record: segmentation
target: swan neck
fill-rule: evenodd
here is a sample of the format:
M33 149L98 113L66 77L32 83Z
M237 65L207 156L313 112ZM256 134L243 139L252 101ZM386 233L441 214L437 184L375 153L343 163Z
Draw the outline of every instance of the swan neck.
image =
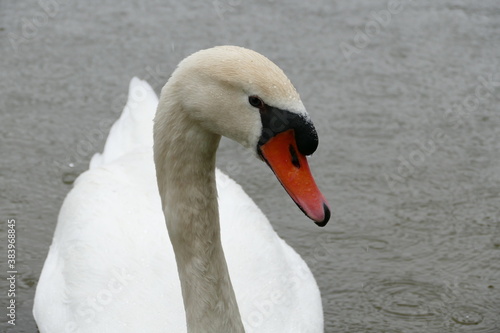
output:
M154 135L154 152L158 184L168 231L176 259L186 314L188 332L244 332L243 327L221 243L216 183L215 178L215 156L220 139L219 135L206 131L198 124L190 119L187 113L180 107L161 100L155 120Z

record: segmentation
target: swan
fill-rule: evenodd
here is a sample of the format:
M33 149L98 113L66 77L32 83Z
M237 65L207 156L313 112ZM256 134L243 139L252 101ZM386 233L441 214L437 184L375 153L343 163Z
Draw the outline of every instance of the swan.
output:
M181 61L162 90L159 99L147 83L136 78L131 80L127 105L111 129L102 154L97 154L92 158L89 169L78 177L62 205L54 235L36 290L33 313L41 333L76 332L80 333L125 332L323 332L323 314L319 290L311 271L299 255L277 235L264 215L238 184L215 167L215 154L222 134L238 142L271 168L286 191L303 212L319 226L324 226L330 218L328 203L317 187L308 166L306 156L314 152L318 144L317 134L296 90L281 69L261 54L237 46L219 46L196 52Z

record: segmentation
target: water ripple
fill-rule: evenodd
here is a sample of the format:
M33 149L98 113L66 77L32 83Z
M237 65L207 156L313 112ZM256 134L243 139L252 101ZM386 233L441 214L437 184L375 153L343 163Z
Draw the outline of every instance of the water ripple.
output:
M455 322L462 325L477 325L482 322L484 318L483 313L479 310L470 306L460 306L455 309L451 314L451 319Z
M401 280L384 280L376 282L371 282L364 286L364 290L371 304L376 308L390 315L403 318L421 318L426 320L430 320L435 316L440 316L440 310L443 306L442 293L442 289L440 286L427 282L418 281L409 279L403 279Z
M450 329L451 333L460 329L460 333L467 326L467 332L488 333L500 332L500 324L498 313L498 305L488 295L478 296L484 291L476 286L474 294L476 299L482 297L483 303L469 302L470 295L461 288L456 288L438 283L417 280L410 278L395 278L376 281L371 281L363 287L363 291L370 304L381 313L394 319L399 319L404 325L417 326L421 324Z

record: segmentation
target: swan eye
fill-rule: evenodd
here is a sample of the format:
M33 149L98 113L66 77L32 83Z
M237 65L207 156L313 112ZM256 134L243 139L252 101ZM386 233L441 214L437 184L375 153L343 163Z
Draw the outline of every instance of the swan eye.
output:
M249 96L249 103L254 107L261 109L264 105L263 101L258 97L256 96Z

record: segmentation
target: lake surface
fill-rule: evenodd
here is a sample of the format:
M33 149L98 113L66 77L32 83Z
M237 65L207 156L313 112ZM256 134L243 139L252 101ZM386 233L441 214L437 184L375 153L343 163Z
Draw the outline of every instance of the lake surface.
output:
M318 228L301 214L266 167L228 140L222 140L217 166L237 180L267 215L278 233L302 255L312 269L322 292L326 332L427 333L458 332L500 332L500 1L314 1L310 2L263 0L252 3L236 0L197 2L105 0L95 4L57 0L0 2L0 43L2 68L0 72L0 229L4 237L0 247L2 265L7 259L7 219L16 220L16 326L9 325L2 313L1 332L37 332L31 311L37 281L56 225L58 211L76 176L87 169L90 157L102 148L109 127L124 107L130 77L135 76L148 80L158 93L177 63L185 56L200 49L222 44L234 44L251 48L266 55L284 69L300 93L320 135L320 147L309 161L314 174L332 208L332 219L325 228ZM0 279L0 300L5 313L8 302L9 281Z

